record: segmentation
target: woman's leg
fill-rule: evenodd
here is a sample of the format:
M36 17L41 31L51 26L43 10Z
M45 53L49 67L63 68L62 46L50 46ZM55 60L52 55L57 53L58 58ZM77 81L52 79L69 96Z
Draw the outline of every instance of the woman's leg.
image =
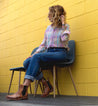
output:
M23 63L24 68L27 70L28 67L31 60L31 58L27 58Z
M40 69L40 61L49 62L55 61L59 61L64 60L65 57L66 59L66 56L64 52L47 52L43 53L40 53L36 54L30 58L32 59L30 60L28 66L27 64L25 65L27 69L25 77L25 81L23 85L21 85L19 91L16 93L12 95L8 95L7 98L11 100L14 100L27 99L28 96L27 91L29 84L30 86L30 84L32 80L33 82L36 77ZM41 79L42 81L43 77L42 75L39 79L40 80ZM46 92L48 93L44 95L47 95L50 91L50 89ZM50 87L46 86L47 87L49 88Z
M25 79L24 83L22 84L24 85L20 85L20 87L17 93L15 93L11 95L7 95L7 99L11 100L15 100L26 99L28 98L28 95L27 91L29 86L30 86L31 80L29 79ZM29 66L31 59L32 58L29 58L25 60L23 64L25 69L27 70ZM36 79L38 80L42 78L43 77L42 72L39 71L35 78Z
M40 70L40 62L42 61L46 62L50 62L57 61L55 62L65 60L66 56L66 53L64 52L46 52L44 53L40 53L36 54L32 57L28 68L25 76L25 79L30 79L28 80L34 81L34 78L35 80L37 73L38 75L38 71ZM42 82L46 87L45 92L42 96L44 97L48 95L51 90L49 87L49 86L46 81L42 79L42 75L39 79L40 81L40 78Z
M22 86L21 84L20 87L18 91L18 92L15 93L11 95L7 95L6 98L9 100L14 100L27 99L28 98L28 94L27 91L29 86L31 82L31 80L27 79L26 78L24 82ZM29 64L31 60L31 58L27 58L23 63L25 69L27 70L29 66ZM39 79L39 76L37 76L37 79Z
M27 70L29 66L29 64L31 60L31 58L28 58L23 63L24 68ZM42 72L39 69L37 75L34 77L34 79L39 80L43 77L43 75ZM24 84L26 84L27 85L27 83L29 83L30 82L30 80L29 81L26 80ZM28 85L29 85L29 84Z
M23 84L24 86L28 86L29 87L31 83L31 80L27 79L26 78Z
M35 54L35 55L31 57L31 62L30 60L29 66L26 72L25 79L30 79L31 81L35 81L34 80L40 69L40 63L41 61L46 62L50 62L57 61L55 62L65 60L66 56L66 52L44 52L46 53L41 53ZM41 75L40 79L42 77Z

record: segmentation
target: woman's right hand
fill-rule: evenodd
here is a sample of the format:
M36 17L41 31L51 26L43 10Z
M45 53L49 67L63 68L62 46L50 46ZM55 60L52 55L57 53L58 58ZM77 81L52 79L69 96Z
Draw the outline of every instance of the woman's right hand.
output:
M28 58L27 56L27 59L32 57L33 56L29 56Z
M63 15L61 15L61 18L60 16L62 24L65 24L65 16Z
M34 53L30 56L26 59L33 57L32 56L34 55L38 53L39 52L36 52Z

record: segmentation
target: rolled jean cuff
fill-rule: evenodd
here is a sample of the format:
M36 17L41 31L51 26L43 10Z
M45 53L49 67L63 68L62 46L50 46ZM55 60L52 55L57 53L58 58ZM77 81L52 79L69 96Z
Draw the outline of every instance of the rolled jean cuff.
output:
M42 71L38 76L35 77L36 80L40 80L43 76L43 75Z
M34 77L29 75L25 75L24 79L28 79L32 81L33 82L35 78Z

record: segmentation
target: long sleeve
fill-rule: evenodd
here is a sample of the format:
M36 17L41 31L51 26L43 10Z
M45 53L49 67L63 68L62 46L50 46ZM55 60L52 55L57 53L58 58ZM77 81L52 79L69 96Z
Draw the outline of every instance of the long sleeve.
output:
M44 35L44 38L41 44L40 45L37 50L36 50L37 52L42 52L45 51L47 47L46 45L46 36L45 36L46 34ZM46 32L45 32L46 33Z
M66 24L64 31L61 36L61 41L68 41L69 39L70 31L69 26L70 25Z

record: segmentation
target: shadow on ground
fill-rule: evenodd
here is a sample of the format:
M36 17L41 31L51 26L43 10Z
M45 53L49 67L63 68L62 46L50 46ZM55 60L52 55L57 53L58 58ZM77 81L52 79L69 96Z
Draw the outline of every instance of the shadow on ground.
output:
M79 96L56 96L55 100L52 95L49 96L45 98L43 98L39 95L37 95L34 97L33 95L29 95L29 96L28 100L13 101L10 101L6 99L6 95L8 94L5 93L0 93L0 106L36 106L34 105L39 106L45 106L43 105L48 106L95 106L93 105L98 106L98 97L85 97L81 96L83 97Z

